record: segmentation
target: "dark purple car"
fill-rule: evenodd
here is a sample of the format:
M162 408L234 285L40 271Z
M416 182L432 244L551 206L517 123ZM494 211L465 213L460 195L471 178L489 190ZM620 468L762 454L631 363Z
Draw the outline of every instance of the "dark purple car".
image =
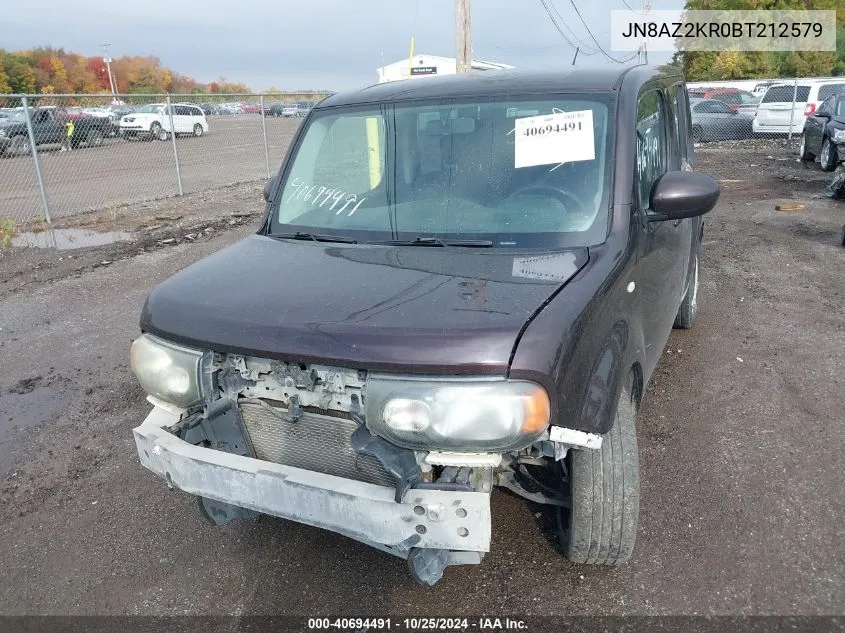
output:
M555 511L563 553L576 562L614 565L628 560L634 547L639 503L636 414L672 326L690 328L696 317L702 216L714 206L720 193L715 180L691 170L691 122L684 79L675 69L643 67L618 70L575 69L541 75L502 71L384 84L325 99L307 115L278 174L266 187L267 213L259 232L177 273L152 291L140 316L143 333L132 345L132 367L156 407L134 432L141 463L175 487L197 496L202 512L216 524L266 513L338 532L405 559L418 582L434 585L447 565L480 563L491 542L490 494L497 485Z

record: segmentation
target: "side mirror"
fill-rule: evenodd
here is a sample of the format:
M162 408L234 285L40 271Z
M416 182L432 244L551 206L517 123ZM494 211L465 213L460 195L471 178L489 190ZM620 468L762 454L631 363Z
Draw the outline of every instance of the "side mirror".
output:
M270 198L277 183L281 172L279 171L272 178L268 180L264 187L263 194L264 200L269 202Z
M677 220L699 216L707 213L712 210L719 198L720 190L718 183L711 177L703 173L688 171L672 171L663 175L653 185L650 196L650 205L652 212L649 216L649 221Z

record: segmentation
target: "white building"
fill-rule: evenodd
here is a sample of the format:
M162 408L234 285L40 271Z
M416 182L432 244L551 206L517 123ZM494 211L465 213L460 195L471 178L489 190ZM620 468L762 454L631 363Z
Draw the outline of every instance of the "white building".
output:
M414 55L410 60L407 58L377 69L378 83L390 82L404 79L431 76L455 74L457 70L457 59L430 55ZM512 68L512 66L496 63L473 60L471 64L472 70L482 71Z

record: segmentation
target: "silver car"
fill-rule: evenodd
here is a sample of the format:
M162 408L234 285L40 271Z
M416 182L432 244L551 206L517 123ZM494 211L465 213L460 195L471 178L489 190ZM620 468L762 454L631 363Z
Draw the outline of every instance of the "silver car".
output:
M752 125L753 115L742 111L737 112L721 101L713 99L690 99L693 138L695 142L703 142L720 140L743 139L752 137Z

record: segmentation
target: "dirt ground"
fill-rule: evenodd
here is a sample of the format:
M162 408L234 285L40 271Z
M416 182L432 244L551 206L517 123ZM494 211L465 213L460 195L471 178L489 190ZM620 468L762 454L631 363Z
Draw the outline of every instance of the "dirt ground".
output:
M129 218L90 219L89 226L127 229L132 241L87 250L3 252L0 269L0 486L0 614L362 614L552 614L845 615L845 496L842 492L845 440L842 395L842 350L845 346L845 250L840 245L845 205L819 196L829 175L798 163L786 144L718 144L699 151L698 167L722 181L723 197L708 219L703 247L699 321L693 330L674 332L650 385L638 420L642 473L642 509L634 560L618 569L571 565L556 552L547 512L506 493L493 494L493 547L481 566L448 569L441 584L427 591L414 584L401 561L330 533L273 518L215 528L203 522L191 497L172 491L138 464L131 432L150 408L127 366L128 350L146 292L172 273L254 231L261 207L260 184L160 202ZM801 212L776 211L777 203L803 202ZM177 220L156 220L155 216L183 216Z

